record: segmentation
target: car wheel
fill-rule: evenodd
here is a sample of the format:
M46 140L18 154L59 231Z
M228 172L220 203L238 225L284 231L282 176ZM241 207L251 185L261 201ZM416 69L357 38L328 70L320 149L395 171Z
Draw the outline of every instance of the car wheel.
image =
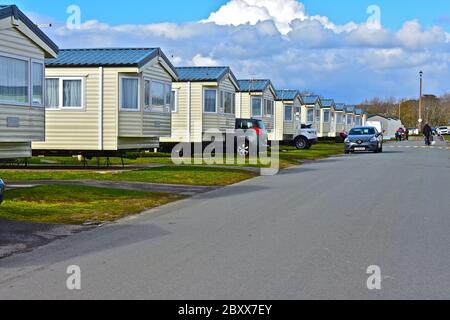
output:
M238 155L242 157L246 157L248 156L250 151L249 148L249 144L246 140L246 142L242 143L238 145L237 144L237 149L236 151Z
M304 137L297 137L294 142L295 143L295 147L300 150L309 149L311 147L308 140Z
M350 151L345 151L345 154L348 155L350 154Z

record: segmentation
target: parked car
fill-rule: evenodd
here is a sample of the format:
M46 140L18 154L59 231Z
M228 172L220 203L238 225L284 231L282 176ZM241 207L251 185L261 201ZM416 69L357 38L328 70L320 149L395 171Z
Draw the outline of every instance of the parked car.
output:
M373 127L355 127L350 131L348 136L345 140L345 153L347 154L357 152L362 152L369 151L377 153L383 152L383 134L379 132L377 128Z
M5 190L5 184L1 178L0 180L0 205L3 202Z
M440 135L448 135L450 134L450 130L449 127L444 127L445 126L441 127L438 127L436 130L437 134Z
M263 121L258 119L236 119L236 123L235 130L243 130L245 137L237 135L236 141L237 139L236 151L238 155L243 156L248 156L254 147L258 153L261 147L267 148L268 144L268 131L267 131Z
M317 134L317 130L312 128L312 125L306 125L302 124L300 129L298 129L296 134L294 138L294 144L297 149L310 149L312 145L316 144L318 140Z

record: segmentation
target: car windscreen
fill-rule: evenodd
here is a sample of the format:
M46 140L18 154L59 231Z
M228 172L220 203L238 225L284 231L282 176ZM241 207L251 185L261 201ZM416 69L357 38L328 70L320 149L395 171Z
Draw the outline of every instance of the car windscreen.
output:
M257 120L257 127L262 130L265 130L266 129L265 126L264 122L261 120Z
M375 129L373 128L355 128L350 131L350 135L354 135L352 136L359 135L375 135L376 133Z
M239 120L236 125L236 129L240 129L245 130L252 129L254 126L253 122L250 120Z

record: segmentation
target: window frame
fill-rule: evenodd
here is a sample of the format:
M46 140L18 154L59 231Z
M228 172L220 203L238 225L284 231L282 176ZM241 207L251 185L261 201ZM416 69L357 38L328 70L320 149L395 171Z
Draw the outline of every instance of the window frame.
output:
M307 112L306 119L308 123L314 123L315 117L315 109L309 108L308 107ZM312 116L310 121L309 118L310 120L310 115Z
M27 98L28 98L27 102L22 103L20 102L9 101L0 99L0 104L2 104L12 106L33 106L32 103L32 96L31 98L32 91L32 87L31 89L32 83L32 65L31 61L35 59L33 59L18 55L6 53L4 52L0 52L0 57L2 57L19 60L24 61L27 63L27 79ZM42 62L40 63L45 63L41 60L36 60Z
M44 81L48 79L58 79L58 96L59 102L57 107L51 108L46 107L46 100L44 104L46 110L51 111L76 111L85 110L85 77L75 77L67 76L63 77L53 76L44 77ZM64 94L63 90L63 85L64 81L71 81L69 80L81 81L81 106L71 107L63 105L63 98ZM44 84L45 90L47 90L47 88ZM44 91L44 96L46 94Z
M264 99L262 97L256 96L252 96L251 99L251 116L254 117L263 117ZM260 113L259 115L255 115L253 111L254 111L253 105L253 101L255 100L259 100L260 102Z
M141 102L141 77L138 76L120 75L119 80L119 111L124 112L141 112L141 107L142 109ZM137 109L123 108L122 102L123 92L123 80L126 79L131 79L138 80L138 94L137 92L138 98L137 100L138 104ZM151 102L151 97L150 100Z
M210 114L217 114L218 112L219 107L218 102L220 98L219 93L219 89L214 87L204 87L202 91L203 112L203 113ZM205 106L206 108L206 102L205 95L206 91L215 91L216 95L215 102L215 111L206 111Z
M223 110L223 114L228 115L235 115L236 113L236 104L235 93L231 92L232 91L221 90L221 102L222 106L221 106ZM229 94L231 98L231 106L232 108L231 113L225 111L225 97L228 93Z
M326 123L330 123L331 121L331 111L329 110L324 110L323 115L323 122ZM325 115L328 114L328 120L325 119Z
M294 105L292 104L285 104L284 107L284 122L290 122L294 121ZM292 109L291 110L290 115L290 119L286 119L286 114L287 116L286 110L288 108Z
M167 105L166 86L170 86L170 90L171 94L173 92L172 83L153 79L148 77L144 77L143 82L144 80L144 91L143 98L144 100L143 111L147 113L172 114L171 106L172 105L168 104ZM156 111L153 109L153 105L152 103L153 97L152 93L153 83L157 83L163 85L163 96L164 104L162 105L163 111L161 112L160 110ZM149 100L149 105L148 107L145 100L147 93L145 85L147 83L145 82L149 82L149 90L148 94ZM157 106L160 107L162 106Z
M269 118L274 118L275 114L275 104L274 100L266 99L264 99L264 117ZM272 105L271 106L271 112L270 115L267 111L268 104Z
M314 118L315 116L315 121L316 123L320 123L321 119L321 114L320 109L315 109Z
M172 110L172 105L171 108L171 113L178 113L178 91L180 90L176 89L173 89L172 87L171 93L173 93L173 102L174 110Z
M45 62L42 60L35 59L31 59L30 68L30 102L33 107L45 107L45 89L46 91L45 82L45 78L46 80L45 73ZM37 104L33 102L33 84L34 86L33 79L33 64L40 64L42 68L42 100L40 104Z
M351 115L347 115L347 120L346 125L352 125L353 123L353 116Z

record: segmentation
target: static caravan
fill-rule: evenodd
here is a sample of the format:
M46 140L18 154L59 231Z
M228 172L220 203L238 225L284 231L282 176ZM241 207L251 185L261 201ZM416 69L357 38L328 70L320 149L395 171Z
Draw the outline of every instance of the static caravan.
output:
M167 138L162 138L160 142L167 143L199 143L210 139L203 133L210 132L215 135L224 133L228 130L234 130L236 117L235 114L236 110L235 95L239 87L237 80L229 67L181 67L176 69L179 77L178 82L173 83L173 94L175 103L172 112L172 121L171 136Z
M320 129L318 133L318 137L326 138L331 137L336 137L336 129L335 112L336 108L335 103L333 99L321 99L320 122Z
M339 137L342 132L346 131L345 125L346 127L346 119L344 110L345 108L345 104L341 103L336 103L335 108L336 108L335 112L336 130L336 137Z
M303 103L301 113L301 122L305 124L312 125L319 133L320 129L321 109L321 100L319 96L307 95L302 95L301 98Z
M275 105L276 95L276 91L270 80L238 80L240 89L236 96L237 96L236 103L236 118L250 118L259 119L263 121L269 134L269 141L276 141Z
M362 126L363 124L363 112L362 110L357 108L356 110L355 108L355 126Z
M43 141L45 132L44 85L44 59L57 57L59 49L41 30L14 5L9 6L0 6L0 159L8 159L26 157L30 157L32 153L31 148L31 141Z
M275 136L277 140L289 141L293 140L296 134L297 130L301 128L301 110L302 102L300 93L296 90L276 90L277 96L275 104L276 113L276 134Z
M107 49L77 49L61 50L58 58L46 60L46 142L33 143L33 153L38 154L55 154L114 155L123 151L148 149L158 147L160 137L171 136L172 81L178 78L174 67L159 48L111 48Z
M368 117L367 121L370 122L377 122L381 123L381 126L384 132L384 139L387 140L394 139L396 131L400 128L404 128L404 126L401 120L395 118L387 117L383 115L372 115Z
M364 110L360 109L356 109L356 113L355 111L356 117L356 125L362 126L366 126L365 125L367 121L367 114Z
M344 109L345 111L346 120L345 131L348 132L355 126L355 114L356 106L348 105L346 105Z

